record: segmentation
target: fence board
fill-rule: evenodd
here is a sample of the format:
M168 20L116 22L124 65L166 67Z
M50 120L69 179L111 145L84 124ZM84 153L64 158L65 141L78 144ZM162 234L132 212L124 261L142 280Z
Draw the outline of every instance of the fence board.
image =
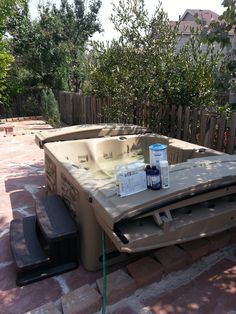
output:
M236 112L232 113L231 120L230 131L228 135L228 138L226 150L227 153L232 154L234 153L235 134L236 130L236 113L234 113Z
M72 125L73 123L73 113L72 96L73 94L69 92L67 92L65 93L66 107L66 118L67 124Z
M72 118L73 124L79 124L80 122L80 114L79 97L80 97L79 93L74 93L72 96Z
M222 112L218 120L218 127L217 142L216 149L220 151L221 151L224 146L223 144L224 140L224 136L226 127L226 119L227 117L226 112Z
M175 137L176 127L176 107L174 104L171 108L171 119L170 117L171 121L170 130L170 135L171 137Z
M160 134L163 133L164 125L164 121L165 109L163 105L161 105L160 108L160 115L159 117L157 111L156 114L156 121L158 121L158 129L159 127L158 131Z
M180 139L181 139L181 135L182 123L182 106L179 106L178 109L177 124L177 138Z
M216 114L214 114L209 117L210 121L210 126L208 131L207 132L205 140L204 145L210 148L214 148L215 128L216 130Z
M65 100L64 93L65 92L61 91L59 93L59 109L61 116L61 120L66 123L65 105Z
M207 121L208 119L207 112L204 108L201 112L200 117L200 138L199 143L200 145L204 145L205 137L207 130Z
M193 143L196 143L197 128L198 122L198 109L196 108L194 108L192 112L191 121L191 137L190 141Z
M188 107L186 107L184 117L183 135L183 140L187 141L189 136L189 126L190 112L190 108Z

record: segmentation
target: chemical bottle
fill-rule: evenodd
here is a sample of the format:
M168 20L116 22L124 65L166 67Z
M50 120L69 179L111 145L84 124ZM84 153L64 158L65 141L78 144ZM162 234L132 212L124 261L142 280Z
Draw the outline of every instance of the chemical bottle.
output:
M158 169L157 170L156 166L152 166L151 173L151 189L154 190L159 190L161 187L160 173Z
M161 182L161 187L165 189L169 188L170 183L169 182L169 176L168 161L166 160L162 161L160 161L159 164L160 168Z
M149 190L151 187L151 178L152 170L150 165L147 165L146 168L146 173L147 187Z

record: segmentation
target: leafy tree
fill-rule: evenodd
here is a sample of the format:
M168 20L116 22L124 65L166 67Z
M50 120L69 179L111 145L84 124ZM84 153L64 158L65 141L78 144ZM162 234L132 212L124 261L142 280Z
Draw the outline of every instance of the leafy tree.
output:
M84 0L75 0L72 5L66 0L62 0L59 10L55 5L46 4L39 7L39 16L38 20L31 21L27 2L23 8L19 8L16 15L8 21L8 30L12 38L10 47L16 59L12 73L12 77L17 77L18 87L20 91L24 87L37 86L78 91L80 88L80 73L79 68L81 56L84 52L86 43L93 33L100 30L100 25L97 19L97 15L101 4L101 0L92 0L88 10L85 9Z
M216 91L213 73L218 66L219 54L213 54L211 44L207 52L201 51L201 40L193 36L186 46L180 52L176 53L176 43L178 39L178 25L172 26L167 16L159 5L151 17L145 8L143 0L132 0L128 2L120 0L119 5L114 7L114 13L112 17L113 24L120 35L118 39L106 44L97 42L93 43L92 50L87 57L86 69L88 75L84 85L84 93L102 96L112 96L113 100L112 117L129 116L135 113L135 108L144 103L155 103L156 105L153 110L157 111L159 105L208 106L213 104L216 100Z
M8 53L7 52L6 48L6 44L3 39L0 43L0 108L5 108L6 110L7 92L6 94L7 86L7 82L6 84L8 74L11 64L13 61L14 60L12 56Z
M7 39L5 36L5 27L6 21L9 17L9 16L14 14L16 9L17 5L21 5L23 2L23 0L0 0L0 107L1 111L6 110L7 94L6 92L7 88L7 84L6 82L7 78L10 68L11 64L14 60L12 55L8 53L7 46Z
M230 90L236 92L236 0L225 0L221 3L225 8L225 10L220 17L218 21L213 21L208 25L204 25L201 35L203 41L209 44L213 44L216 42L220 43L221 47L227 51L223 59L222 58L222 63L224 66L224 73L221 73L221 77L217 76L220 85L220 89L223 85ZM203 23L201 20L199 23Z
M1 37L4 33L4 29L5 23L8 17L13 14L15 10L17 5L20 5L24 3L24 0L0 0L0 25Z
M219 16L219 20L217 21L212 21L209 25L205 25L204 21L199 21L199 23L202 23L205 27L203 28L202 37L204 39L208 42L212 43L216 42L220 43L223 47L232 45L232 43L230 39L230 33L228 32L234 33L236 36L236 0L225 0L221 3L225 8L225 10L221 16Z

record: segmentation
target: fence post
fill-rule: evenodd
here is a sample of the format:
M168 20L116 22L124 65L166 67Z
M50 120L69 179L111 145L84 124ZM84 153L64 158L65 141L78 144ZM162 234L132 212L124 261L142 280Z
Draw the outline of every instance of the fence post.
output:
M234 144L235 140L236 126L236 113L234 112L233 112L231 117L230 130L229 135L228 133L228 138L226 150L227 153L232 154L234 153Z

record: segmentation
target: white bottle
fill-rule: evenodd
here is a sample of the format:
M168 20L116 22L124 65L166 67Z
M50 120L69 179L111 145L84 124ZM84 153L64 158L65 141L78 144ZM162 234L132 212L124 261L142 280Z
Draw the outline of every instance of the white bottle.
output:
M116 194L120 196L121 194L121 178L124 174L125 170L125 166L123 165L117 165L115 171L115 184Z
M170 184L169 183L169 172L168 161L166 160L161 160L163 161L159 161L160 172L161 176L161 186L164 190L165 189L169 188Z

